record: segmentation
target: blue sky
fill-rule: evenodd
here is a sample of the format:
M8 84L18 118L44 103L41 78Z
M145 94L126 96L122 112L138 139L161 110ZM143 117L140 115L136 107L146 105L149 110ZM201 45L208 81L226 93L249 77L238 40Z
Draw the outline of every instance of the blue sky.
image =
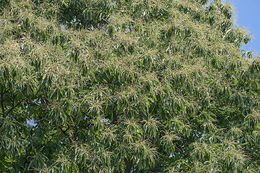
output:
M254 50L255 55L256 54L260 54L260 0L229 0L227 1L231 2L235 10L235 12L234 16L237 24L246 28L250 32L253 37L251 41L251 42L246 45L243 46L243 49L248 50Z

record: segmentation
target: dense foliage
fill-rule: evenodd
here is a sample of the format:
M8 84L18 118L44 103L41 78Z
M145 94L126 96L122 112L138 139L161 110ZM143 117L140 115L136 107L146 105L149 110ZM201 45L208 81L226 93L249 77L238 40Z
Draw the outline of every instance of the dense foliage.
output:
M251 54L241 50L241 44L251 41L245 30L234 25L231 5L215 0L211 3L205 0L37 0L0 0L0 172L63 172L116 173L133 171L141 173L156 172L248 172L258 172L260 167L260 106L260 58L251 59Z

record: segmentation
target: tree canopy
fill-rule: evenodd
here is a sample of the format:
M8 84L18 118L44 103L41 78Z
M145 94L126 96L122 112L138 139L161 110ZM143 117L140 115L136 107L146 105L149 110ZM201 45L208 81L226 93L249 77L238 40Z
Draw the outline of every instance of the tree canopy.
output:
M252 58L250 53L242 51L241 45L250 41L250 37L245 29L235 26L234 22L232 6L219 0L136 0L0 0L0 172L39 172L68 173L75 172L98 173L113 173L186 172L212 172L238 172L258 173L260 166L260 58Z

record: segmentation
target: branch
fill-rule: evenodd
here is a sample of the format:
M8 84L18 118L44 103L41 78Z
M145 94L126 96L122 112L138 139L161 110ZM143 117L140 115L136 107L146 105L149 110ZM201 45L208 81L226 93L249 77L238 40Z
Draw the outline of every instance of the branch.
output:
M50 103L48 99L47 101L47 99L42 97L41 99L44 104L45 104L46 108L46 110L49 110L50 106Z
M1 105L3 117L7 116L5 114L4 101L4 92L2 89L1 94Z
M118 122L118 114L116 109L117 105L117 103L114 107L113 105L113 115L112 124L117 124Z
M163 169L166 167L164 166L158 166L160 167L156 167L145 171L147 173L152 173L159 172L163 172Z
M115 109L113 111L113 117L112 124L117 124L117 113Z
M125 173L131 173L133 166L133 162L132 161L125 158Z
M12 110L14 109L24 101L25 100L22 100L20 101L10 109L9 109L6 114L7 116L10 112L14 111Z
M70 129L68 128L65 130L64 131L60 125L59 128L62 132L70 141L70 142L74 144L78 142L74 140L73 139L68 133L67 135L67 131Z
M45 121L49 123L51 121L44 117L38 120L35 120L36 122Z

